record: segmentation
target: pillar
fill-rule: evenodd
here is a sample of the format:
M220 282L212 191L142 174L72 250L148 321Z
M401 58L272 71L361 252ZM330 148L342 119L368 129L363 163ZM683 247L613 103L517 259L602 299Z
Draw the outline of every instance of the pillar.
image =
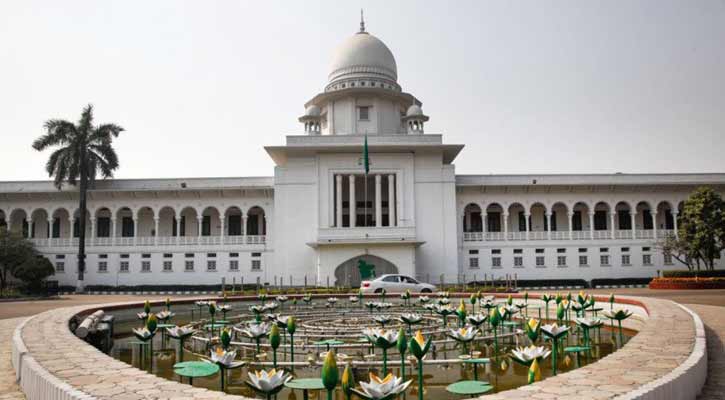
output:
M487 224L488 216L486 212L482 210L482 240L485 240L486 238L487 228Z
M48 238L52 238L53 236L52 232L53 228L53 220L52 218L48 218L48 225L47 236Z
M91 238L95 238L96 236L96 218L90 218L89 220L90 224Z
M590 235L590 239L594 239L594 218L595 214L592 210L592 212L589 212L589 219Z
M242 216L242 235L245 236L247 235L247 225L248 217L246 214Z
M181 231L181 216L176 216L175 221L176 219L176 234L177 238L181 236L182 236ZM178 243L178 238L177 241Z
M653 212L651 212L652 223L653 227L653 238L656 239L657 239L657 212L655 211Z
M547 225L547 240L550 240L551 238L551 234L552 218L553 214L549 212L546 213L547 222L546 227Z
M198 233L198 237L201 237L202 235L203 216L204 215L199 215L201 216L197 216L197 223Z
M526 240L529 240L530 235L529 233L531 229L530 224L530 220L531 214L527 212L525 214L524 212L525 224L525 229L526 231L525 236Z
M504 229L504 240L508 240L508 213L504 213L503 215Z
M270 217L265 213L263 217L264 227L263 233L265 237L268 237L270 234L270 229L272 222Z
M159 228L159 217L154 217L154 243L155 245L158 244Z
M471 219L470 213L467 213L464 208L464 222L463 231L466 232L470 232L471 223L470 219Z
M75 218L72 216L68 218L69 224L69 238L72 239L74 238L74 224Z
M632 239L635 239L636 237L636 211L634 212L631 211L631 215L630 213L631 219L631 225Z
M392 227L396 226L396 215L395 192L395 175L391 173L388 177L388 199L389 221L389 226Z
M615 212L610 211L609 213L610 215L610 223L611 235L611 239L616 239L615 228Z
M349 218L350 216L349 223L349 227L356 227L356 198L355 194L356 189L355 184L355 175L349 175Z
M134 227L133 236L133 241L134 245L137 244L138 240L137 237L138 237L138 233L139 219L137 218L133 218L133 229Z
M339 174L335 175L336 189L336 196L335 213L336 211L335 226L339 228L343 227L342 220L343 213L342 204L342 175Z
M376 227L382 227L382 194L381 189L382 175L376 173L375 178L375 209Z
M673 211L672 213L673 217L673 221L674 235L677 240L679 238L678 227L678 211Z
M568 221L569 239L572 240L573 238L573 219L574 213L572 212L568 212Z
M114 212L111 216L110 220L111 240L113 244L115 244L116 238L116 216Z
M226 217L223 213L221 216L220 214L220 235L222 243L223 243L225 235L225 223Z

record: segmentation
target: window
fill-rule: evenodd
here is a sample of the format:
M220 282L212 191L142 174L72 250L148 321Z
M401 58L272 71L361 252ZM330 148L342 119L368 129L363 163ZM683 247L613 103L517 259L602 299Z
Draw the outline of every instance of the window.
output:
M623 252L629 252L630 250L630 248L628 247L622 247L621 250Z
M65 272L64 271L64 262L56 262L55 266L56 272L61 273Z
M261 253L259 252L252 252L251 255L251 257L261 257Z
M172 258L172 254L170 253L164 253L163 257L166 258Z
M643 247L642 250L643 252L647 252L651 251L651 248L649 247Z
M643 225L643 229L646 230L651 230L653 229L653 225L652 216L650 210L646 209L647 210L642 210Z
M142 261L141 266L141 272L151 272L151 262L149 261Z
M551 214L551 231L556 231L558 230L557 223L557 215L556 211L552 211Z
M535 253L539 254L543 254L545 251L545 249L535 249Z
M239 253L233 252L235 253L230 253L229 256L230 258L234 258L239 257Z
M572 218L572 219L573 224L572 225L573 231L582 231L582 216L581 211L574 211Z
M58 259L65 259L65 255L56 255L55 258Z
M242 215L230 215L228 218L228 228L227 236L241 236L242 232Z
M579 256L579 265L582 266L588 266L588 256Z
M151 254L145 253L147 254L142 254L142 258L146 259L151 258Z
M194 257L194 253L185 253L185 257L188 258L192 258Z
M98 263L98 272L107 272L107 263L106 261L102 261Z
M493 254L501 254L501 250L499 249L492 249L491 252Z
M251 265L252 270L260 270L261 268L261 260L252 260Z
M519 256L515 256L514 259L514 267L517 268L522 268L523 266L523 257Z
M110 237L110 218L108 217L100 217L97 219L96 226L96 231L97 237Z
M214 258L216 257L216 253L207 253L207 258Z
M585 253L589 250L586 248L579 248L578 251L580 253Z
M488 212L486 220L487 220L487 232L501 232L501 212Z
M479 250L469 250L469 255L475 255L479 254Z
M521 254L523 253L523 249L514 249L513 252L515 254Z
M518 228L519 232L525 232L526 230L526 219L525 214L523 211L519 211L521 212L518 212Z
M599 231L603 230L607 230L607 212L604 210L599 210L594 212L594 229Z
M557 253L566 253L566 249L564 248L558 248L557 251Z
M492 268L501 268L501 257L495 256L494 258L493 256L491 260L492 264Z
M479 261L478 257L472 257L470 258L469 259L469 268L475 269L479 268Z
M237 260L230 260L229 263L229 270L232 271L238 271L239 267L239 261Z
M214 260L208 260L207 263L207 271L216 271L216 261Z
M166 272L171 272L172 270L172 261L163 261L163 271Z
M600 253L608 253L609 249L607 248L600 248Z
M536 256L536 267L544 267L545 265L545 257L543 256Z
M127 259L129 258L129 254L120 254L120 258L123 259Z
M600 255L600 264L603 266L609 266L610 264L609 259L609 255Z
M625 254L623 255L622 256L622 265L625 266L630 266L630 255L626 254Z
M643 257L643 265L652 265L652 258L651 254L644 254Z
M399 276L395 275L391 275L393 276L389 276L383 279L384 282L397 283L401 280L400 279Z
M121 261L119 271L122 272L129 272L129 262L127 261Z
M186 260L185 263L185 271L193 271L194 269L194 261L192 260Z
M557 266L560 267L565 267L566 265L566 256L557 256Z
M358 107L358 119L364 121L370 120L369 119L369 115L370 107L366 106L360 106L362 107Z
M667 265L672 265L673 263L673 258L671 254L669 253L665 253L664 256L664 264Z
M631 218L629 210L618 210L617 213L619 224L619 229L622 230L630 230L632 229L631 222Z
M665 229L669 230L673 230L674 228L674 217L671 211L672 210L666 209L665 214Z
M207 215L202 217L202 236L210 236L211 220L211 216Z
M108 257L108 255L106 254L99 254L99 259L107 259Z
M130 217L122 217L121 234L122 237L133 237L134 233L134 222L132 218Z

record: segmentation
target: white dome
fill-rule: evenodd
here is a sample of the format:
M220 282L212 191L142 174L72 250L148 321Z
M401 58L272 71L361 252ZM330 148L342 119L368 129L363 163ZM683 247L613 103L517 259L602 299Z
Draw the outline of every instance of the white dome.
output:
M413 104L407 109L406 116L410 117L413 116L422 116L424 115L420 106Z
M336 50L333 57L329 78L330 82L351 78L375 78L388 80L393 82L397 82L397 68L395 59L391 51L382 41L366 32L359 32L343 42Z
M305 116L318 117L321 113L320 108L316 105L311 105L306 109L305 114Z

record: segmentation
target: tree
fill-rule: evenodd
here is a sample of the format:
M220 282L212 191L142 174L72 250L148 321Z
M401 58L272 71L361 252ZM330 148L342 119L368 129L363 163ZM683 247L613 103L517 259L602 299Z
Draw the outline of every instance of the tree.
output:
M65 182L75 187L79 180L79 214L78 287L82 289L85 266L85 230L87 210L86 205L87 192L90 185L92 187L98 173L104 178L110 178L119 165L116 153L111 142L125 129L112 123L93 126L93 107L89 104L83 111L77 125L65 120L54 119L48 120L45 124L46 133L34 141L32 147L39 152L52 147L57 147L51 154L46 164L46 170L50 177L54 177L55 186L60 190Z
M12 233L5 229L0 227L0 292L3 292L7 286L10 277L14 276L19 267L29 259L35 256L35 252L32 243L24 238L19 233Z
M45 278L54 274L55 270L51 262L46 258L41 255L36 254L26 259L14 272L14 276L24 282L29 292L36 293L40 291L42 282Z
M687 266L688 270L693 271L698 263L699 255L693 251L689 243L683 239L669 236L658 244L663 254L669 254L676 260L686 266Z
M720 258L721 253L725 247L725 204L719 194L709 187L701 187L691 194L685 202L679 225L678 235L680 240L686 243L686 253L692 259L699 270L701 261L709 270L714 269L714 261Z

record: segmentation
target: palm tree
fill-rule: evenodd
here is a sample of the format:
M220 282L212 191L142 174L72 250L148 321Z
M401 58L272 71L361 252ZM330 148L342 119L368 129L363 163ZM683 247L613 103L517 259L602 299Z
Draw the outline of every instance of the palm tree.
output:
M79 217L78 286L82 291L83 277L85 266L85 243L86 201L88 186L93 184L98 173L105 179L113 176L113 171L117 169L119 165L116 153L112 146L113 138L117 137L124 129L118 125L110 124L93 125L93 106L89 104L85 107L77 124L65 120L53 119L46 121L44 126L47 132L33 142L32 147L39 152L48 148L55 147L46 164L46 170L50 177L54 177L55 186L60 190L65 182L75 186L80 179L79 192L80 196L79 205Z

